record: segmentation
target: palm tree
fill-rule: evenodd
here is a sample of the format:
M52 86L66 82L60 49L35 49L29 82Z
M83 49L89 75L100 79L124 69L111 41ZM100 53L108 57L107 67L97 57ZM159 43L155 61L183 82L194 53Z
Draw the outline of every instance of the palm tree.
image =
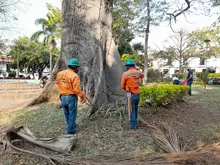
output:
M31 39L39 40L39 39L42 35L44 38L44 44L47 44L48 47L50 52L50 76L52 72L52 51L54 47L55 49L56 43L56 37L59 35L56 33L59 33L58 28L59 30L59 22L55 22L52 18L50 14L47 14L47 19L41 18L36 20L35 23L36 25L40 25L42 26L42 30L36 32L32 35Z

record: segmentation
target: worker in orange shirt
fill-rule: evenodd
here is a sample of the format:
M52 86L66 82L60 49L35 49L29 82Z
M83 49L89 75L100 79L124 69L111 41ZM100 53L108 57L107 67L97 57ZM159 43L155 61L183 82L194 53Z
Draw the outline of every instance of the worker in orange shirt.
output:
M85 96L80 87L80 79L77 73L80 65L77 59L76 58L72 58L69 62L68 65L68 69L61 71L57 74L56 81L57 84L59 89L60 95L61 105L64 110L64 114L66 119L67 125L67 134L75 134L76 132L76 125L77 109L78 95L83 103L85 100Z
M126 62L125 67L126 65L126 72L123 73L121 83L121 87L127 92L128 106L128 111L130 123L130 129L137 129L138 125L137 126L138 110L138 106L140 99L140 83L139 79L143 79L144 75L144 74L139 71L135 68L135 64L133 60L129 59Z

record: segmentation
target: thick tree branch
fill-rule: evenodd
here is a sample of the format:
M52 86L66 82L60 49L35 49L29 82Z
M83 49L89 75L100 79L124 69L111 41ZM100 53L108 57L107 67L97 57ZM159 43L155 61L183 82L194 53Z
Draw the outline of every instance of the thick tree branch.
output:
M170 14L171 18L172 16L176 24L176 21L177 17L189 10L191 6L191 2L193 1L185 0L185 3L188 5L183 9L182 10L180 9L176 10L172 13L167 13L169 16Z

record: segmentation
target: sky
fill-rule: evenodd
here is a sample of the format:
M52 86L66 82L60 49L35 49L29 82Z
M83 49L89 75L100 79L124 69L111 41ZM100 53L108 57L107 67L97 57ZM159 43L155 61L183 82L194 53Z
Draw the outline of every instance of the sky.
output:
M44 18L45 16L48 11L45 3L49 3L59 8L61 8L61 0L26 0L28 4L27 7L16 15L18 19L17 23L14 25L19 28L17 28L12 32L7 33L2 36L5 38L7 38L11 40L18 38L20 36L26 36L30 37L36 31L41 29L41 27L34 24L34 23L37 18ZM193 15L188 17L189 24L182 15L178 18L178 22L177 24L173 24L174 29L179 30L177 29L183 28L190 31L208 26L209 26L216 20L217 20L218 15L212 15L211 17L207 17L200 15L195 16ZM163 47L164 40L166 40L169 36L173 34L173 33L168 25L168 23L163 23L158 27L151 27L150 34L149 43L150 47L154 49L161 48ZM144 37L140 38L139 36L139 38L135 38L132 42L133 43L140 42L144 43ZM212 9L214 11L220 10L220 8L217 7Z

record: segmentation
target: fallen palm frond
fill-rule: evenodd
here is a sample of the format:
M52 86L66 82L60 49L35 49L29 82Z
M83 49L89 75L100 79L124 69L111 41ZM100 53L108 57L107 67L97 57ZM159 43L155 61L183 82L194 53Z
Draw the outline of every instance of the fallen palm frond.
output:
M166 152L169 153L180 152L184 151L185 147L182 147L182 145L179 141L179 137L178 137L177 133L176 133L169 127L161 124L160 127L160 128L150 124L146 122L141 118L140 117L140 121L144 124L150 129L155 141L158 146Z
M152 133L160 146L165 150L172 153L165 154L149 155L144 153L139 155L121 158L100 156L88 158L89 157L84 157L78 158L60 154L51 156L52 155L42 154L16 147L16 139L19 139L19 136L17 137L14 136L17 129L12 130L8 130L5 135L5 137L0 143L0 149L4 150L3 152L11 154L16 154L25 156L28 155L34 157L42 158L46 160L49 164L56 165L60 164L67 165L76 164L81 165L85 164L86 165L123 165L127 164L134 165L146 165L144 164L153 165L175 165L194 164L199 165L210 164L214 165L215 164L219 164L220 160L220 143L213 144L193 151L183 152L183 149L178 141L177 142L178 137L177 135L171 136L172 132L171 130L165 127L161 129L155 126L150 125L144 121L145 125L152 130Z
M213 159L215 163L211 163L213 164L218 163L216 164L220 164L220 156L218 156L220 153L220 142L200 148L196 150L192 151L184 151L191 140L191 139L185 145L181 144L178 136L170 127L163 125L160 126L160 128L145 122L141 117L140 120L143 124L150 129L156 144L168 154L162 154L152 155L141 153L139 153L141 154L136 156L136 159L140 161L148 160L153 161L165 161L165 160L169 161L178 162L182 164L186 164L193 163L197 165L210 164L210 159L207 158L210 157Z
M154 161L152 162L164 161L177 162L181 164L187 165L188 164L202 165L206 164L208 165L210 164L215 165L219 165L220 163L220 155L219 157L220 151L220 143L214 143L216 144L209 145L198 149L193 151L180 152L163 154L151 155L145 154L147 155L141 154L137 156L136 155L136 160L139 161Z

